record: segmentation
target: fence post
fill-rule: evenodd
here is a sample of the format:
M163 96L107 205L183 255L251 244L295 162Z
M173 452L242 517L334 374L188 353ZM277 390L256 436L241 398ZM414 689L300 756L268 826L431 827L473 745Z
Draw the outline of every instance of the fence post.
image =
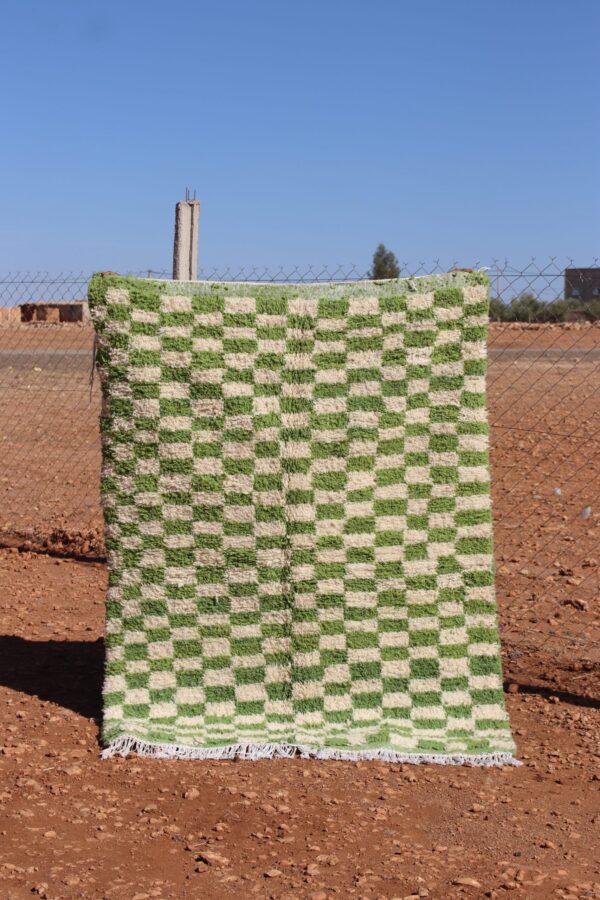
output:
M173 280L192 281L197 280L198 246L200 201L195 198L191 199L187 195L185 200L176 203L174 244L173 257Z

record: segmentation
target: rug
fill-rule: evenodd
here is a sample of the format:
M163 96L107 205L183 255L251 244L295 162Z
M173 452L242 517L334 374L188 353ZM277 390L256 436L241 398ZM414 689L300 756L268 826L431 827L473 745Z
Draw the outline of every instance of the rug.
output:
M161 282L102 274L94 276L88 291L104 398L102 493L109 557L103 733L106 755L136 753L160 757L252 759L281 756L491 765L513 763L514 746L504 705L494 589L488 438L485 404L487 278L483 272L457 272L408 280L302 285Z

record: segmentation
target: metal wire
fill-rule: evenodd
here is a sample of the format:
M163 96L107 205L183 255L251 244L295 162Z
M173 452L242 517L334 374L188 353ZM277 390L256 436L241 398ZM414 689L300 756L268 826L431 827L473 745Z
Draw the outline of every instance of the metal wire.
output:
M600 660L600 620L598 574L600 507L599 449L600 383L600 323L539 324L504 322L492 323L489 336L488 403L491 432L496 555L498 562L498 596L503 638L518 656L542 652L551 644L577 660ZM0 450L4 464L0 476L0 535L17 534L45 538L60 533L81 542L95 536L100 547L102 530L99 492L100 442L98 425L100 386L93 374L94 352L93 328L86 317L79 323L22 322L21 305L35 303L84 303L88 291L89 273L40 271L0 275ZM550 258L515 266L504 258L470 263L471 268L487 268L492 296L506 304L528 292L546 303L546 311L557 309L567 290L565 270L575 268L573 259ZM314 265L287 269L258 266L206 269L198 276L205 281L291 283L364 280L369 276L360 266ZM460 263L437 260L401 263L401 277L414 277L456 269ZM552 574L559 557L578 583L567 584L562 576ZM145 269L138 276L170 280L169 272ZM522 580L527 575L538 599L527 599ZM591 508L588 524L579 520L582 503ZM598 268L598 260L585 261L585 269ZM555 487L561 487L561 498L552 498ZM532 628L531 617L543 624Z

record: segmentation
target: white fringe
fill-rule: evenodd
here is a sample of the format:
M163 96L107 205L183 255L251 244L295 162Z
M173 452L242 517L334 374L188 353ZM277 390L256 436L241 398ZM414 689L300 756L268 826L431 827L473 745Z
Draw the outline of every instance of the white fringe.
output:
M493 752L474 755L459 753L448 754L399 752L389 749L346 750L332 747L320 748L287 743L243 743L212 747L205 747L149 742L131 735L121 735L113 740L102 753L102 760L117 756L125 757L133 751L139 756L162 759L213 760L229 760L233 759L250 760L299 757L305 758L353 761L370 760L394 763L454 765L467 765L479 767L487 767L508 765L517 767L522 764L509 752Z

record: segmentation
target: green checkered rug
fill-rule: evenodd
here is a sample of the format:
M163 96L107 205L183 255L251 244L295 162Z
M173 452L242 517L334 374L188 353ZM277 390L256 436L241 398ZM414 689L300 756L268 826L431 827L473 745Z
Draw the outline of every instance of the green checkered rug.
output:
M104 396L102 492L109 552L103 737L107 755L131 751L159 757L210 758L292 756L491 765L514 762L514 747L504 706L495 606L485 393L487 280L483 273L454 273L400 281L289 285L160 282L96 274L89 291Z

